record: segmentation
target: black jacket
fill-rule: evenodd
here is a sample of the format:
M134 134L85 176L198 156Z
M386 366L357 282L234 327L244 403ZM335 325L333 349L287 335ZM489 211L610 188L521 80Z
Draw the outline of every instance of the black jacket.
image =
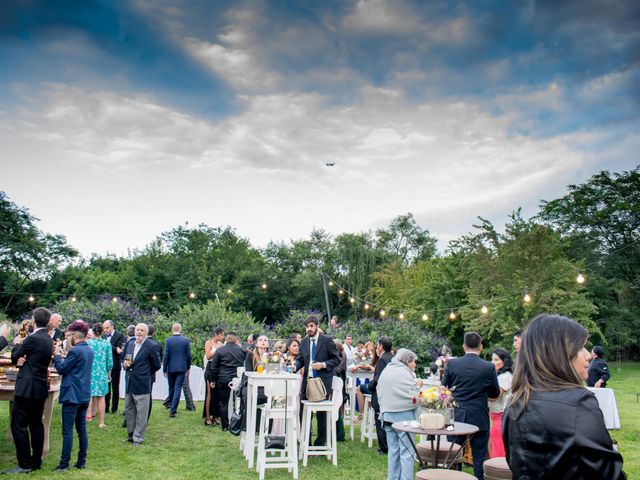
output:
M14 395L34 399L45 399L48 395L48 368L52 360L53 348L53 341L47 332L46 327L32 334L27 336L22 343L14 346L12 350L11 357L12 362L15 366L19 358L26 356L26 360L23 366L19 370L14 391Z
M489 431L489 421L488 398L498 398L500 391L495 368L491 363L480 358L477 354L467 353L462 357L448 360L442 384L452 390L454 399L458 405L455 409L455 420L477 426L480 431Z
M5 337L1 336L0 337L0 351L1 351L8 345L8 341Z
M125 369L126 374L125 379L125 392L140 395L151 393L153 383L156 371L160 369L161 362L157 344L147 338L141 346L130 367ZM127 343L123 355L123 359L128 355L133 355L135 347L135 337Z
M317 376L323 380L328 397L332 391L332 380L335 374L335 368L340 364L340 359L337 348L331 337L321 334L318 337L315 361L325 363L326 368L317 371ZM310 338L307 336L302 339L298 355L296 359L296 371L300 371L304 366L305 370L301 387L302 399L306 399L306 387L311 361L311 350L310 352L311 343Z
M113 365L112 371L121 371L121 359L120 355L117 351L117 348L123 348L126 342L126 338L124 334L115 330L111 336L106 334L101 338L105 339L109 339L112 347Z
M211 368L208 368L206 376L208 381L219 383L226 386L233 378L237 377L237 368L245 365L245 358L247 354L246 350L234 343L225 343L223 346L216 350L215 354L209 364Z
M593 393L583 388L576 388L555 392L532 392L526 411L517 419L517 415L520 410L517 406L507 407L503 415L502 429L507 461L515 479L524 480L568 479L575 480L618 480L627 478L622 471L623 461L621 455L613 450L612 443L597 401Z
M377 384L381 374L385 367L390 363L393 358L393 353L385 351L378 359L375 366L374 376L372 380L368 384L369 389L372 393L371 404L375 411L379 411L380 409L378 401L377 392Z
M601 388L606 388L606 383L610 377L610 374L607 363L604 359L600 358L594 358L590 363L588 372L588 376L587 385L592 388L598 380L602 379L603 383L601 384Z

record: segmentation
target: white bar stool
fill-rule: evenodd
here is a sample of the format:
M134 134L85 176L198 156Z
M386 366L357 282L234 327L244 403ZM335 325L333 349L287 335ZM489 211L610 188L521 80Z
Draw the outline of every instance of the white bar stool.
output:
M303 408L303 414L301 426L301 444L299 456L303 461L303 466L307 466L309 456L325 456L332 459L333 465L337 467L337 454L336 423L339 418L339 410L342 404L342 392L343 382L341 378L337 377L333 377L332 384L332 395L331 399L318 402L311 402L307 400L302 400ZM326 419L327 445L323 446L315 446L309 445L312 417L314 412L326 412Z
M364 394L363 420L361 426L361 443L368 439L368 447L372 448L374 439L377 439L377 435L375 429L375 412L371 404L372 394Z

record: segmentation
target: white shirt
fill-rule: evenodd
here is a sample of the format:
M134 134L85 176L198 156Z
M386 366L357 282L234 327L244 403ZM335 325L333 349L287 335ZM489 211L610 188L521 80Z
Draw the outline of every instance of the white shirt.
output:
M132 360L135 360L135 358L137 355L141 347L144 343L146 341L147 337L145 337L145 339L141 342L140 343L134 342L134 348Z
M349 346L349 345L344 344L344 351L348 361L353 359L353 353L357 350L355 349L357 348L352 345Z

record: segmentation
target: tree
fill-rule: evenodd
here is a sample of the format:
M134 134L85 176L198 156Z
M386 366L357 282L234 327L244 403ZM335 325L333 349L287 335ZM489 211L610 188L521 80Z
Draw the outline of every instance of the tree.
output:
M432 258L436 252L436 239L430 235L429 231L418 226L411 212L404 215L400 215L393 220L387 229L379 229L376 233L378 246L390 254L398 258L402 264L409 264L415 261L422 260L426 260Z

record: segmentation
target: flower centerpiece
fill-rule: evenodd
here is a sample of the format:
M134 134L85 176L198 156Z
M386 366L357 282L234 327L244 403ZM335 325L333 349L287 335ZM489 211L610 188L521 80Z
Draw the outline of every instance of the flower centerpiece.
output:
M278 372L280 369L280 365L282 357L281 352L277 351L272 352L268 351L262 355L262 360L265 365L265 370L267 373L274 372Z
M455 401L451 390L443 386L435 386L421 390L413 401L425 412L422 413L439 413L444 416L445 426L452 425L454 421L454 412L453 410L457 405Z
M370 351L366 349L361 350L363 351L357 351L353 353L353 357L354 361L357 365L367 365L371 363L372 359L372 355Z

